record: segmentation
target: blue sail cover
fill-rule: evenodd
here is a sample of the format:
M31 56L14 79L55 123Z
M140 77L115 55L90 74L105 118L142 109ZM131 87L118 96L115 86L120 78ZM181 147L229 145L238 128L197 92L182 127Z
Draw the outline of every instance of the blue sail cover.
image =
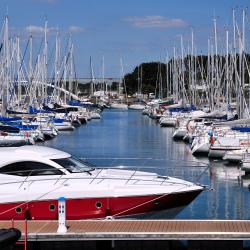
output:
M20 121L21 119L21 117L8 117L0 116L0 121L6 122L13 121Z
M172 108L167 109L171 112L188 112L196 110L196 107L193 105L189 106L191 107L187 107L173 108Z
M60 118L54 118L53 121L55 123L63 123L65 120L66 119Z
M16 124L12 123L11 125L16 128L20 128L18 129L25 131L29 131L36 130L38 127L38 125L28 125Z
M70 100L69 102L68 100L68 105L73 106L83 107L88 108L92 107L93 108L98 108L99 106L98 104L88 103L82 103L79 101L74 100Z
M29 106L29 113L32 114L44 113L48 113L52 111L39 109L34 108L31 106Z
M240 127L234 126L236 127L232 127L232 130L234 130L242 132L250 132L250 127Z

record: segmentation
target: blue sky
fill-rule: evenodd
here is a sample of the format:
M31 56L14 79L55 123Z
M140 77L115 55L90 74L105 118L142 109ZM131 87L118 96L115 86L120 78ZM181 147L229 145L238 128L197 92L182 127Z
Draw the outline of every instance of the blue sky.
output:
M2 18L8 13L12 35L19 35L22 39L24 49L30 30L34 37L34 42L38 48L45 20L47 18L50 33L49 40L50 51L53 51L55 38L55 30L59 29L62 40L66 41L70 30L75 48L75 61L78 77L90 77L89 59L92 55L95 76L99 77L101 70L101 62L103 55L105 59L105 76L110 77L120 77L120 57L123 57L124 71L129 72L142 62L164 60L167 54L172 55L174 45L180 46L180 37L182 33L186 50L190 42L191 26L194 31L195 45L198 52L207 53L207 39L213 35L213 16L217 17L219 42L224 40L224 26L230 27L232 23L232 9L236 8L238 17L243 8L250 7L249 0L154 0L32 0L0 0L0 6ZM247 22L247 32L249 33L250 22ZM223 49L225 43L220 43L219 48Z

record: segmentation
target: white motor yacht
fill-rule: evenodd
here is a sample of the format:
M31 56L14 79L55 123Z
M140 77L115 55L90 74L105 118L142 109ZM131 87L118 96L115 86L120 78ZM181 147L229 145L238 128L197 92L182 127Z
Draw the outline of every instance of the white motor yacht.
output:
M111 103L110 106L110 108L115 109L123 109L127 110L128 109L128 105L124 103Z
M127 108L134 110L144 110L145 108L145 104L137 103L129 105L129 107Z
M102 218L106 218L107 216L118 217L141 215L161 211L174 212L176 213L195 199L204 190L203 186L179 179L142 171L105 168L95 168L65 152L56 149L40 146L24 146L12 148L0 148L0 220L23 219L41 220L46 219L53 220L57 219L58 213L58 199L63 196L66 200L66 218L72 220Z

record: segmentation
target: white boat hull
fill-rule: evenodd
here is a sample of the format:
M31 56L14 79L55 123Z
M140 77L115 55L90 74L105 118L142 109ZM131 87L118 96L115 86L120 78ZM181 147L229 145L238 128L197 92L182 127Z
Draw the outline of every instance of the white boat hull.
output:
M128 109L128 105L126 104L118 103L114 103L110 105L110 108L115 109L122 109L127 110Z
M144 110L145 109L145 105L137 104L133 104L131 105L127 108L134 110Z
M166 117L165 118L161 118L160 123L160 124L163 128L164 126L167 127L175 127L177 123L177 119L176 118Z
M187 132L186 130L179 129L175 130L175 131L173 135L173 139L179 140L183 140L183 139L185 136Z
M202 143L198 144L194 145L194 146L191 151L192 151L193 156L194 155L205 154L207 155L209 153L209 149L210 147L209 143Z

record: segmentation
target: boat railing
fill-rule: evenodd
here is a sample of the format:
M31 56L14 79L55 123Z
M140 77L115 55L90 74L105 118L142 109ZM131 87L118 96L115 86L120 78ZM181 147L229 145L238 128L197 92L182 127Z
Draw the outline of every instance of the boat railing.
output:
M246 151L243 155L242 158L242 162L247 162L245 161L250 162L250 151L249 153L247 149Z
M130 179L129 177L125 184L128 184L131 179L135 176L136 172L136 169L131 176L130 175Z
M94 178L92 178L92 181L90 183L91 185L94 181L95 180L96 180L98 176L99 176L103 169L102 168Z
M35 172L35 169L34 171L30 171L29 175L22 177L26 177L22 180L11 180L4 182L0 182L0 185L18 184L20 183L19 189L23 186L28 183L28 186L30 186L34 183L48 181L55 181L54 185L60 181L60 180L64 181L60 184L63 185L68 181L71 180L89 180L89 183L85 183L88 184L93 184L94 180L98 180L100 181L94 184L99 184L105 180L107 180L126 181L124 185L128 185L131 180L133 180L133 184L137 184L142 181L142 185L147 185L146 181L151 183L148 185L163 185L167 178L169 177L165 176L160 176L153 173L151 174L138 174L138 170L134 170L129 176L118 177L120 176L110 176L112 177L104 176L99 176L101 172L105 171L104 167L103 169L100 169L99 173L95 176L92 177L88 175L89 176L74 176L68 177L68 175L61 175L57 178L47 177L49 178L35 179L29 179L32 178L31 172ZM146 179L142 179L142 177L155 177L152 179L148 178ZM171 181L170 184L176 184L180 182ZM156 183L152 183L151 181L153 181ZM16 170L15 173L17 172ZM163 178L158 178L161 177Z
M157 178L158 176L165 177L168 175L174 176L178 178L183 178L185 174L183 172L177 165L172 169L168 169L168 173L165 175L166 170L165 161L169 162L172 159L164 159L142 158L101 158L86 158L89 160L112 160L112 164L118 163L119 161L130 160L134 161L139 160L142 165L131 166L117 165L112 166L108 165L99 167L94 167L90 171L84 168L75 173L67 174L67 169L62 167L63 168L54 168L57 170L61 170L62 174L50 174L51 169L38 169L19 171L0 172L0 174L19 177L19 180L15 179L6 179L6 182L0 182L0 185L5 185L15 183L20 183L19 189L25 184L29 182L29 186L36 182L41 181L46 181L53 180L55 185L60 182L61 185L72 179L76 179L89 180L89 184L96 183L94 184L99 184L105 180L122 180L126 182L127 185L133 179L133 184L137 184L139 182L143 182L152 180L157 181L158 186L162 181L162 186L167 179L163 179ZM204 168L208 168L208 164L204 162L189 161L194 167L193 172L189 167L189 172L192 171L192 177L194 178L189 181L196 182L197 175L200 175L200 171L198 167L202 167L202 173ZM110 170L115 170L120 169L129 170L132 172L127 176L123 176L121 177L112 175L112 171L110 174L112 176L102 176L103 171ZM152 160L164 161L164 166L161 167L150 164L150 166L146 166L146 163ZM91 176L91 173L94 169L99 170L96 175ZM86 172L86 176L74 176L74 174L83 173ZM163 174L156 174L154 173L157 168L158 171L162 171ZM142 177L156 177L153 179L148 178L143 180ZM147 174L144 174L139 171L147 171ZM40 179L36 179L33 177L38 177L39 175ZM186 160L184 164L187 164ZM44 173L40 172L44 170ZM61 183L60 180L64 180ZM178 162L181 163L181 160ZM98 180L98 182L94 181ZM152 175L151 173L152 168Z

